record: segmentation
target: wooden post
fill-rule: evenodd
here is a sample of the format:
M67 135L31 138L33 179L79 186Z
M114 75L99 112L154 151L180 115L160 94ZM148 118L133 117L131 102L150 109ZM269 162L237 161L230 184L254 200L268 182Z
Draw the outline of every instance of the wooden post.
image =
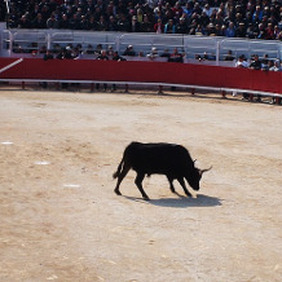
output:
M129 88L128 84L125 84L125 93L129 93Z
M93 92L94 92L94 88L95 84L93 83L91 83L91 87L90 91Z
M159 89L157 94L162 95L163 93L163 86L161 85L159 85Z

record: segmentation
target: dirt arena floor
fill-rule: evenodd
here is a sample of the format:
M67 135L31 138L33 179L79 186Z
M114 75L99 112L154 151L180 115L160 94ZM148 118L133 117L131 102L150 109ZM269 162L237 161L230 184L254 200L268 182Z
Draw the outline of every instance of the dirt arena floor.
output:
M0 94L0 260L0 281L167 281L282 281L282 110L281 106L243 102L238 100L196 97L188 95L161 95L134 93L130 94L50 92L38 91L8 91L1 89ZM144 181L144 188L152 201L143 201L134 183L135 172L131 171L120 187L123 196L116 196L113 191L115 184L112 175L121 159L124 148L133 140L147 142L168 142L179 143L188 148L198 167L206 168L213 164L213 169L203 175L200 191L191 198L171 194L165 176L154 175ZM175 182L177 191L183 196L182 188Z

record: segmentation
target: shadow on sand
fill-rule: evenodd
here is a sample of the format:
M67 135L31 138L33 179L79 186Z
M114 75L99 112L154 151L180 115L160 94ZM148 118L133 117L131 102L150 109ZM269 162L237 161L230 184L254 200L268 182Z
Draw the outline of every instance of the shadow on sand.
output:
M198 193L197 198L190 198L182 196L179 195L179 198L168 198L152 199L148 201L141 199L143 198L137 198L135 197L123 196L127 199L138 202L145 202L152 205L156 206L165 207L181 208L194 207L204 207L221 206L222 204L221 202L222 200L218 198L204 195Z

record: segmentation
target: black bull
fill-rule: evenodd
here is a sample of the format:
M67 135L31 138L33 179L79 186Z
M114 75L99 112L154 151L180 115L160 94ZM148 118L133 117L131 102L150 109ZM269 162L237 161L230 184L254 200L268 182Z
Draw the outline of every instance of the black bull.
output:
M148 196L143 189L142 184L145 175L149 176L152 174L161 174L166 175L170 185L170 190L175 194L175 189L172 182L177 179L187 196L192 196L186 187L184 179L186 179L190 186L195 190L201 189L199 183L203 173L211 169L212 168L202 170L195 167L194 163L187 149L180 145L164 143L145 143L133 142L127 146L124 152L123 157L119 165L117 170L113 175L114 178L118 178L116 186L114 191L117 195L121 195L119 188L122 181L130 169L133 169L137 174L135 181L135 183L142 195L144 199L149 200Z

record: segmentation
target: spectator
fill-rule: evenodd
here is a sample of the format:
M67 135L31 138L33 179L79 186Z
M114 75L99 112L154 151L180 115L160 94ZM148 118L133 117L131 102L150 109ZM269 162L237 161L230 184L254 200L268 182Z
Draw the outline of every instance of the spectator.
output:
M259 57L256 53L253 57L253 59L249 67L250 68L254 70L261 70L262 66L262 64L260 60L259 61ZM260 102L261 102L261 95L258 94L257 96L257 100L255 101Z
M118 31L118 26L115 18L112 14L109 18L109 21L107 30L110 31Z
M226 61L234 61L235 57L233 55L232 50L229 50L227 54L224 59Z
M106 23L105 19L103 15L101 15L98 22L97 23L97 30L100 31L106 31L107 29L107 21Z
M271 22L269 22L266 29L265 30L265 39L272 40L275 38L274 35L274 31L273 26Z
M96 48L94 52L96 56L97 56L101 55L102 49L103 49L102 44L97 44Z
M75 58L75 54L73 50L72 51L72 47L68 45L65 49L65 50L64 54L63 59L69 59L67 60L73 59Z
M54 14L52 13L50 17L50 18L47 19L46 23L46 27L49 29L55 29L59 28L59 23L57 19L56 19Z
M86 54L94 54L95 52L93 46L90 44L88 44L87 49L85 51Z
M140 32L141 30L141 26L140 22L137 21L137 16L134 15L132 18L130 26L130 32Z
M235 62L235 67L238 68L248 68L249 66L249 65L244 55L240 55L236 63ZM244 92L242 95L243 95L243 98L241 99L249 100L250 96L249 94ZM237 92L235 91L234 90L232 95L233 97L237 96Z
M166 49L163 51L164 52L160 54L160 57L165 58L167 58L169 61L169 59L171 55L172 54L170 54L168 49Z
M173 52L170 56L168 60L168 62L172 62L183 63L184 61L183 59L184 55L180 53L179 53L177 48L175 48Z
M222 35L230 37L243 37L264 39L271 40L271 39L282 40L281 7L281 1L277 0L270 1L270 0L257 1L251 0L242 1L237 0L177 1L169 1L145 0L137 1L107 0L103 1L85 0L58 0L24 1L10 0L10 16L8 22L8 28L15 28L57 28L57 21L59 21L59 28L67 29L111 31L132 32L140 31L147 32L153 31L160 33L164 33L164 26L170 27L170 19L172 19L174 28L166 29L166 33L178 33L212 35ZM1 3L0 17L6 17L3 13L5 4ZM216 32L211 31L209 25L211 22L216 30ZM133 23L135 16L140 26L140 28ZM183 17L187 26L187 29L183 24ZM227 26L226 32L224 26Z
M158 34L160 34L164 32L164 25L162 24L162 20L160 19L159 18L157 22L154 26L154 31Z
M45 62L46 61L49 60L54 58L54 57L50 50L46 50L46 53L45 53L43 58Z
M123 55L126 56L135 56L136 54L136 53L133 48L133 45L128 45L128 46L124 52Z
M275 60L273 64L274 65L270 67L269 70L270 71L281 71L281 64L279 60Z
M256 53L253 57L253 59L249 67L250 68L256 70L260 70L262 68L262 64L260 60L259 61L259 57Z
M174 33L176 32L176 28L174 23L173 20L174 19L169 19L168 23L166 24L165 25L164 29L164 33Z
M209 4L207 4L209 3L205 4L203 11L209 18L212 14L212 9L211 9Z
M59 22L59 28L62 29L68 29L70 27L68 18L67 14L64 13L62 16L62 17Z
M46 27L46 22L44 21L41 13L38 13L35 18L32 22L31 24L32 28L39 29L47 28Z
M268 54L264 54L264 55L261 61L261 68L265 70L268 69L269 69L269 60L270 62Z
M249 65L244 55L240 55L236 63L235 62L235 67L240 68L248 68L249 66Z
M120 56L117 51L114 51L113 55L112 60L120 62L121 61L126 61L126 59ZM116 84L113 84L112 87L111 92L112 92L116 91L117 87L116 89Z
M131 31L130 30L130 24L125 15L126 14L121 14L121 16L117 23L118 27L118 31L125 32Z
M28 29L26 28L31 28L31 24L27 17L27 15L23 14L25 15L22 15L20 20L19 23L18 27L20 28L24 28Z
M158 57L158 51L156 47L152 47L151 51L148 55L147 53L147 57L151 59L152 60L153 60Z
M188 27L186 21L184 17L182 17L179 20L179 22L176 26L175 32L178 33L179 33L183 34L188 33Z
M144 32L153 32L154 30L152 22L150 20L148 15L146 14L145 13L143 20L143 22L141 24L141 31Z
M95 59L99 60L108 61L109 59L106 53L106 50L101 50L101 54ZM103 85L105 93L107 90L107 84L105 83ZM100 83L96 83L96 89L99 90L100 88Z
M44 61L51 60L54 58L54 57L50 50L46 50L46 54L45 52L43 59ZM38 84L41 86L42 86L42 88L46 89L48 87L48 83L45 81Z
M242 22L240 22L238 27L235 32L235 37L246 37L246 33L245 24Z
M236 31L235 26L234 28L234 24L233 22L229 22L228 28L226 29L225 36L228 37L235 37Z

